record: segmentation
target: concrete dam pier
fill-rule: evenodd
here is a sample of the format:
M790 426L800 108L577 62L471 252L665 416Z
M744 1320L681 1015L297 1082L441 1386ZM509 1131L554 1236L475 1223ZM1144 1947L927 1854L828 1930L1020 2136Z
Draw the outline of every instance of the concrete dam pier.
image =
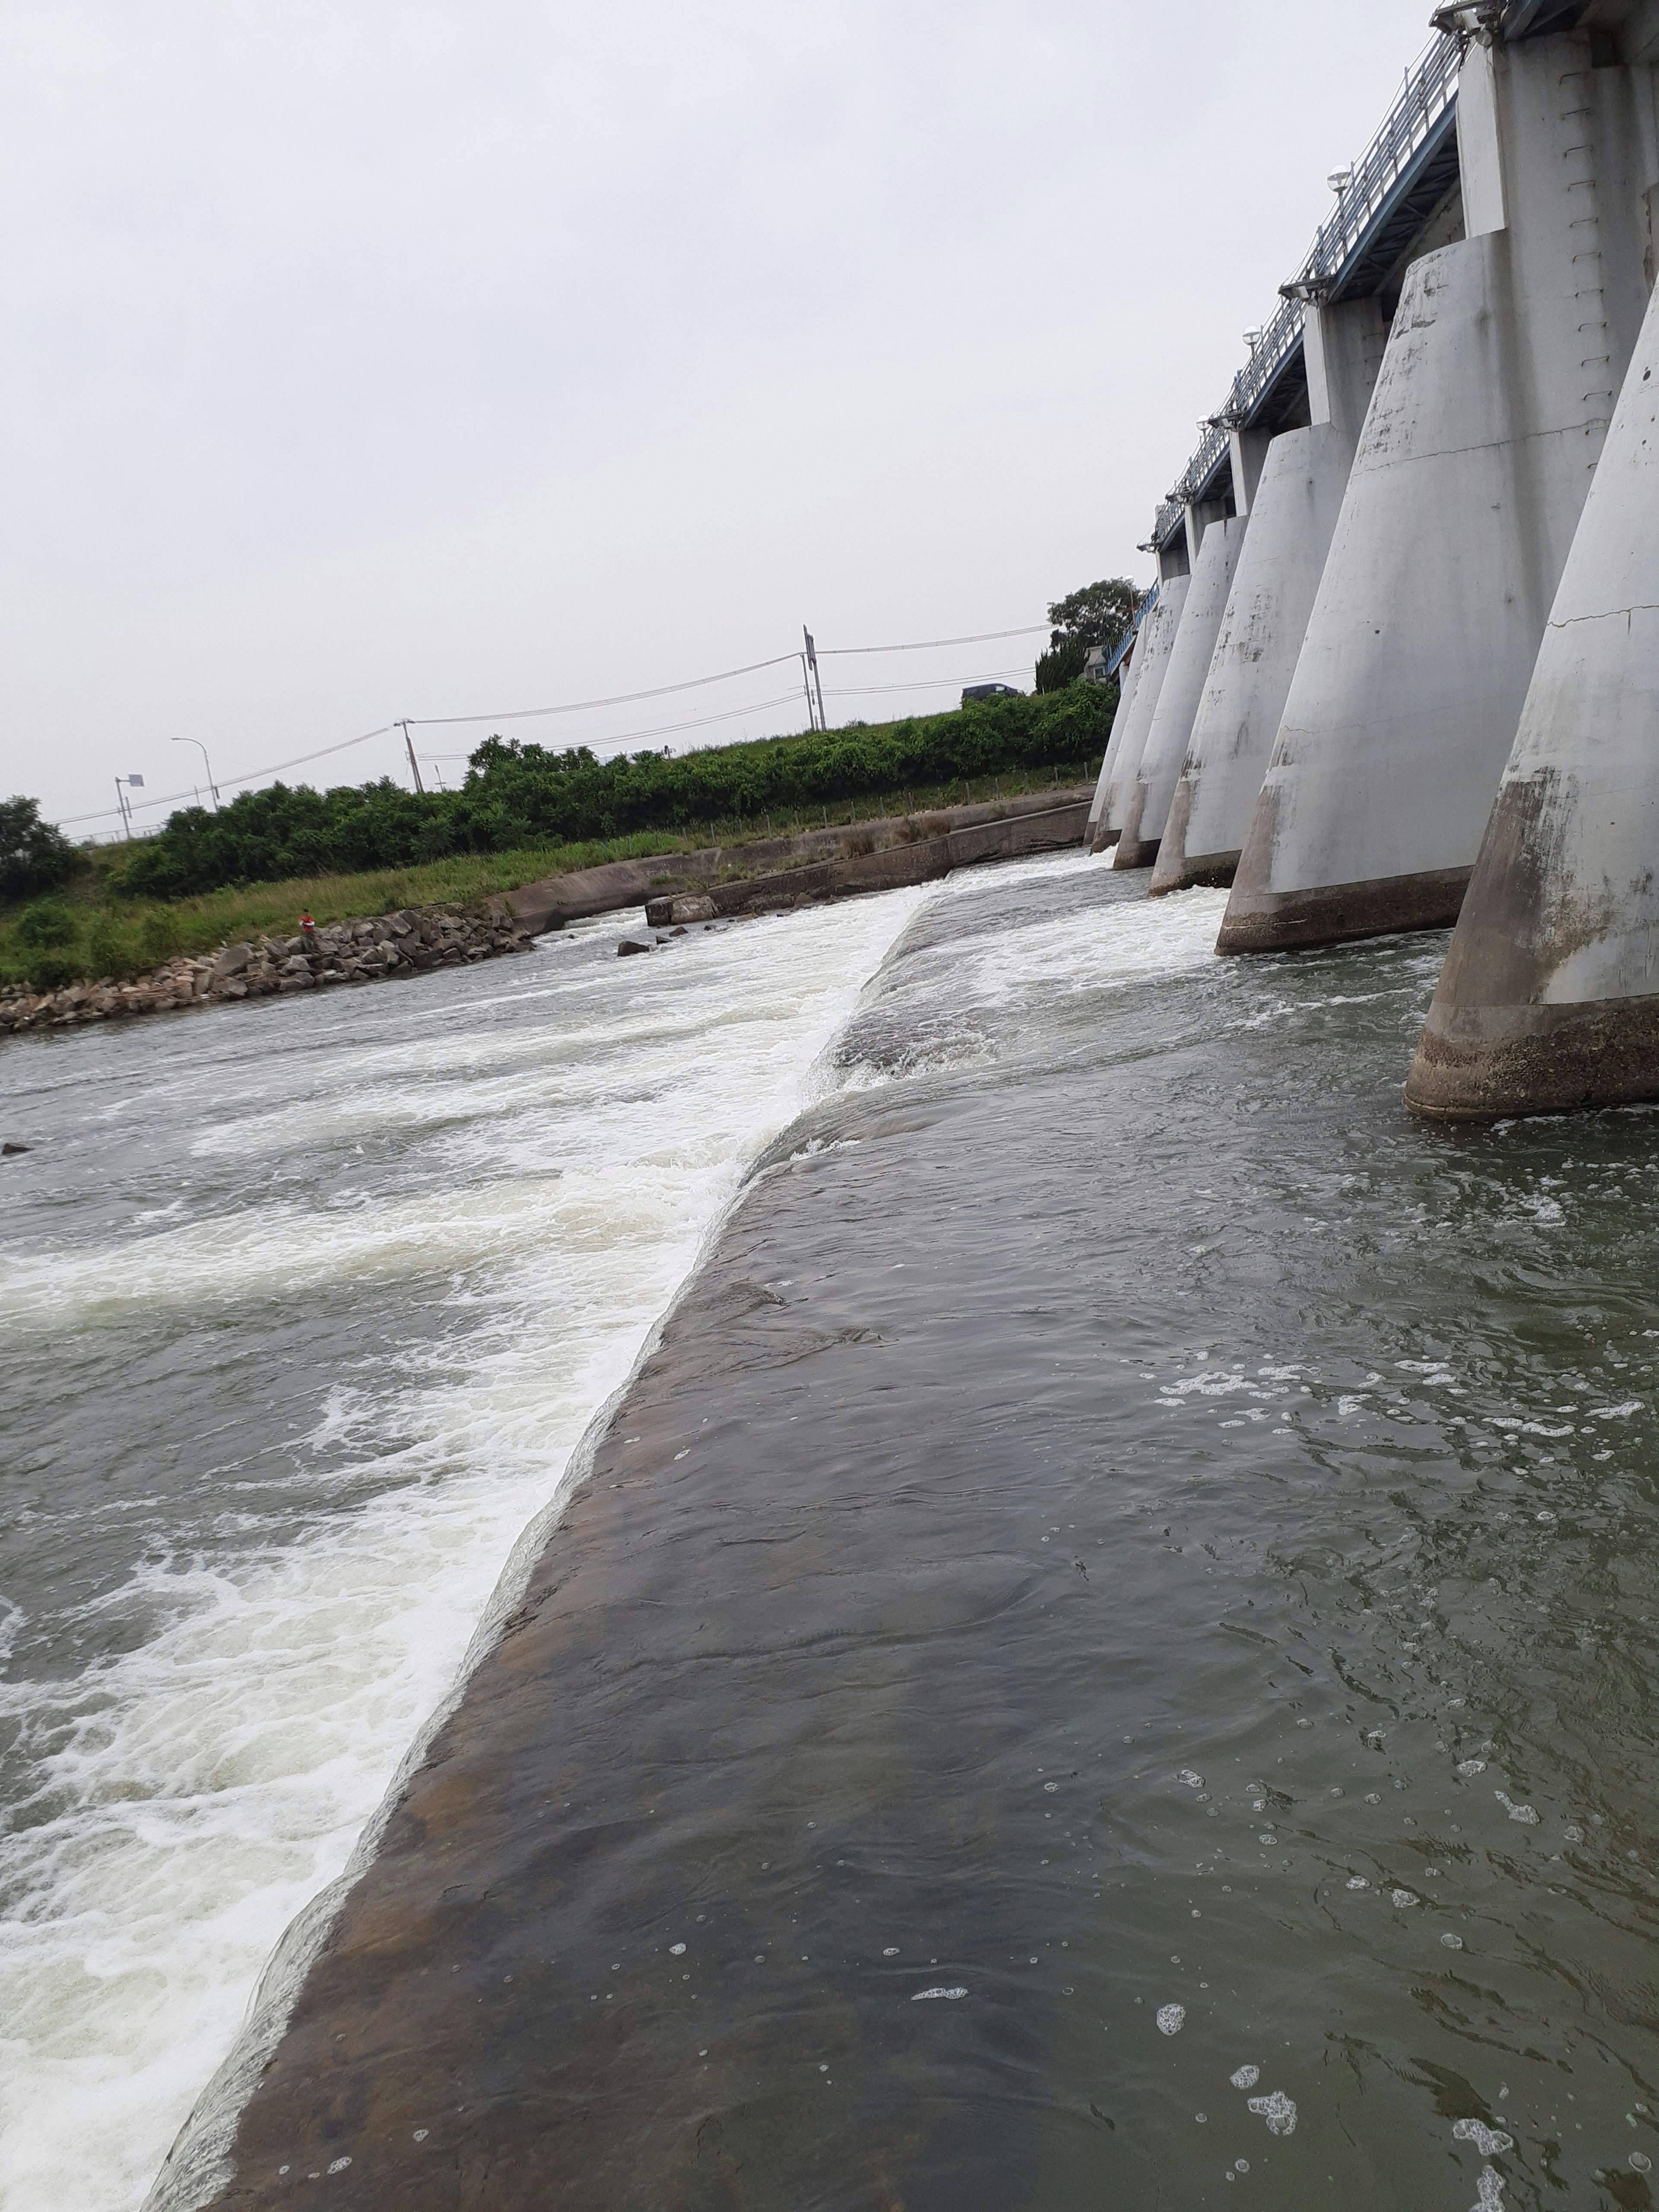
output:
M1406 1095L1420 1112L1474 1117L1659 1096L1659 1030L1650 865L1659 664L1653 289L1659 257L1659 0L1475 0L1435 12L1435 35L1363 158L1330 179L1338 204L1158 514L1148 542L1159 579L1133 651L1133 682L1086 837L1122 868L1151 867L1153 895L1203 884L1231 887L1218 952L1279 952L1403 930L1458 927Z
M1659 896L1653 860L1659 842L1659 783L1653 758L1659 733L1659 299L1648 319L1548 623L1518 730L1407 1089L1407 1102L1423 1113L1463 1117L1651 1097L1659 1066Z

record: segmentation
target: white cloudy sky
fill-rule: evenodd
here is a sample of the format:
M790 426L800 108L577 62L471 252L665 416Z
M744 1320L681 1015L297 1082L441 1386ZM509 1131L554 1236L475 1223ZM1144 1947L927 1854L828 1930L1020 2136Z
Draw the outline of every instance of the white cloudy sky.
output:
M1040 623L1046 601L1098 574L1140 571L1149 516L1330 204L1323 179L1364 144L1427 33L1428 0L0 0L0 791L28 790L60 819L113 805L112 777L141 771L151 796L191 785L204 739L222 782L403 716L489 712L630 691L789 652L807 620L823 644L890 643ZM746 710L672 744L799 726L787 668L665 702L519 726L519 734L611 745L701 714ZM1033 639L830 665L832 720L947 702L963 678L1029 670ZM399 769L400 743L383 736L303 772L331 781ZM422 753L457 756L483 732L425 730Z

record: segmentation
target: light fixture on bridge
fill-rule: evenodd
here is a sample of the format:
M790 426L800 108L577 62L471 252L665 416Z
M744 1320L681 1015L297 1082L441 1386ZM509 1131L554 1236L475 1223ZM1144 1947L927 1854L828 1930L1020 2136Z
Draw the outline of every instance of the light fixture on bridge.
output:
M1248 330L1243 333L1243 340L1253 356L1263 335L1262 329L1259 327L1252 330Z
M1353 169L1351 167L1329 173L1328 182L1329 188L1340 197L1352 182Z
M1433 27L1465 43L1473 39L1488 46L1499 40L1509 0L1455 0L1455 3L1436 8L1430 18Z
M1330 297L1331 283L1329 278L1300 278L1279 288L1280 296L1285 300L1317 307L1323 306Z

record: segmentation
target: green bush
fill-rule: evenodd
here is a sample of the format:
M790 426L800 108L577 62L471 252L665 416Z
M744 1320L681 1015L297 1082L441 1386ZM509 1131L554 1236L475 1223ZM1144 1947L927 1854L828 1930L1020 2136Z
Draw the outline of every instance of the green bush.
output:
M87 971L92 977L125 981L137 969L136 948L130 935L118 919L106 909L100 908L94 915L87 941L86 961Z
M151 969L177 956L183 949L183 936L178 918L165 908L156 907L144 912L138 928L138 951L143 966Z
M81 980L85 964L75 952L54 948L30 948L25 955L24 973L29 986L37 992L52 991Z
M74 914L62 900L49 898L38 900L23 909L15 924L16 939L31 951L64 946L73 942L76 933Z
M586 747L560 752L491 737L473 753L460 791L416 795L386 780L322 792L279 784L241 795L218 811L184 808L124 859L116 887L131 897L178 899L222 887L411 865L453 854L484 854L657 832L684 833L712 823L808 811L872 795L1016 772L1097 763L1109 733L1118 694L1112 686L1073 685L1046 696L990 699L945 714L666 756L647 751L601 762Z

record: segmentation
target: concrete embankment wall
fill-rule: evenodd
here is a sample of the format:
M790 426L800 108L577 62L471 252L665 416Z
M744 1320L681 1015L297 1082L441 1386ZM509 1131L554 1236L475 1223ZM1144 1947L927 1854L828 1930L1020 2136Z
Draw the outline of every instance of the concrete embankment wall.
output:
M947 868L908 873L897 860L890 878L865 863L963 832L1000 826L1081 805L1086 817L1091 787L1069 786L908 816L884 817L783 837L617 862L538 881L507 895L507 903L517 922L533 933L560 923L627 909L672 895L746 890L760 881L786 885L787 893L814 898L844 890L884 888L949 872ZM812 872L855 860L861 866L826 892L808 882ZM1042 850L1045 844L1013 844L1006 852ZM742 901L716 906L723 913L745 910ZM775 903L783 892L766 894Z
M807 904L850 895L901 888L942 878L959 868L988 861L1027 856L1073 846L1080 840L1088 815L1089 798L1079 792L1061 805L951 830L940 835L775 873L714 885L695 902L723 917ZM647 903L647 920L653 926L667 925L688 895L665 895Z

